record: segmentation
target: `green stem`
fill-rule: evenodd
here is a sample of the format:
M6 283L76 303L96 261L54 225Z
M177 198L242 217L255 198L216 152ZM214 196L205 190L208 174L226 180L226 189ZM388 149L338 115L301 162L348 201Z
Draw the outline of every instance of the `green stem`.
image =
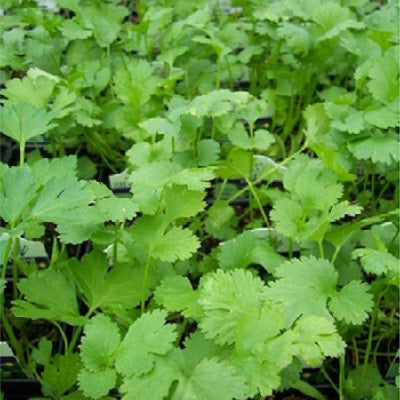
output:
M280 167L285 165L291 161L295 156L299 154L306 148L307 148L308 143L306 141L301 148L299 150L283 160L283 161L272 168L265 173L263 174L254 181L253 184L256 184L267 178L268 176L272 174ZM240 196L248 190L247 186L242 189L238 191L227 200L228 203L230 203L238 197Z
M372 163L371 170L371 198L372 196L371 205L372 211L374 212L376 211L376 207L375 188L375 168L373 164Z
M23 166L24 165L25 157L25 143L26 142L22 141L20 143L20 166Z
M290 238L288 240L288 245L289 259L292 259L293 257L293 240L294 239Z
M53 321L53 323L57 328L58 329L63 341L64 345L64 348L66 352L68 348L69 347L67 338L64 331L60 325L57 322Z
M230 89L233 90L233 77L232 72L229 61L228 56L226 56L224 57L227 68L228 73L229 85Z
M13 255L12 273L13 279L13 297L15 300L18 296L18 291L17 287L19 271L18 265L19 249L19 238L15 238L14 244Z
M345 380L345 353L339 357L339 400L345 400L343 393L344 384Z
M83 327L84 326L78 326L80 327L76 327L76 329L71 340L66 348L67 350L65 351L70 353L73 352L74 349L82 331ZM92 314L94 311L93 307L92 309L91 307L89 310L84 317L84 318L89 319Z
M322 239L318 241L318 245L320 256L321 258L325 258L323 245L322 243Z
M339 393L339 389L327 372L323 366L321 368L321 372L327 381L337 393Z
M359 353L357 345L355 338L353 338L352 341L353 349L355 356L355 365L357 369L359 365Z
M150 254L149 252L147 259L143 275L141 291L141 313L143 314L145 311L146 291L147 287L149 268L150 258Z
M227 179L224 179L223 183L221 185L216 198L215 201L216 202L218 202L220 199L222 195L224 190L227 183Z
M3 261L1 273L1 278L3 282L5 280L7 267L10 254L13 240L11 236L9 236L6 246L3 258Z
M16 354L18 361L22 364L20 365L25 366L25 360L23 351L15 335L6 315L4 311L4 300L2 295L1 300L1 309L2 313L1 314L1 318L2 324L10 342Z
M219 55L218 54L217 61L217 70L216 85L216 89L219 90L220 88L220 83L221 67L221 60Z
M248 186L251 191L258 206L263 219L267 227L269 227L269 222L262 205L260 200L256 192L252 182L248 179L246 177L246 181Z
M373 333L375 322L379 309L379 304L387 289L385 289L378 297L375 304L371 317L371 319L369 328L367 345L365 351L362 373L360 383L360 387L363 387L366 375L367 367L369 364L369 360L372 346L373 338Z

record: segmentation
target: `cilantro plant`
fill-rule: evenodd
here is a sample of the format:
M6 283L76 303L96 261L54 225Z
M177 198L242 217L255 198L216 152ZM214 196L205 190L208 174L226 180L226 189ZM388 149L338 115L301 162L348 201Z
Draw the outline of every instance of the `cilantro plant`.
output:
M0 132L12 155L0 165L0 240L2 333L26 375L40 382L43 399L82 400L96 399L207 400L265 399L298 393L314 399L397 399L399 393L397 373L399 262L399 95L398 5L389 1L349 0L221 1L146 0L140 1L56 0L44 7L41 1L6 0L2 6L0 65ZM42 246L47 257L27 259L22 248L27 243ZM123 173L126 187L111 189L110 173Z

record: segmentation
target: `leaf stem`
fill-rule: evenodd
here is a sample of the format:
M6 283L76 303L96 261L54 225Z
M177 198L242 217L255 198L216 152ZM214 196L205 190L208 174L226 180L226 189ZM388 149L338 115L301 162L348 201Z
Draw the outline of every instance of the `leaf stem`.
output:
M141 290L141 313L142 315L145 311L145 306L146 294L148 278L149 267L150 259L150 253L149 253L147 258L143 275Z
M345 398L343 394L343 391L345 379L345 353L343 353L339 358L339 400L345 400Z

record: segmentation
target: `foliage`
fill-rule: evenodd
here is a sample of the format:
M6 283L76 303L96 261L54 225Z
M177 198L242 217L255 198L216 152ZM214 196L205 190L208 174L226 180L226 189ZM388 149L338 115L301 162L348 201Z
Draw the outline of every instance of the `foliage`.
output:
M56 0L46 7L33 0L5 0L3 7L0 54L0 128L5 149L20 151L0 165L0 213L1 315L5 336L26 373L40 382L45 398L69 400L110 399L117 392L122 399L217 400L263 398L292 387L315 399L325 398L302 372L306 366L327 380L340 399L397 399L399 390L386 379L386 359L392 362L397 334L396 314L399 279L398 210L399 182L399 64L397 3L362 0L206 1L161 0L127 1ZM23 255L23 243L42 244L49 256L45 263ZM126 189L108 189L107 174L124 171ZM29 332L42 324L48 328L33 338Z

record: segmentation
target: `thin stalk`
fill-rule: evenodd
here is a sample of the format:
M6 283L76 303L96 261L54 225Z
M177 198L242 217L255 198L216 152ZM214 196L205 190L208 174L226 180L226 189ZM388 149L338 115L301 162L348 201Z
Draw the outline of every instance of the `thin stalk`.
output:
M301 148L299 150L283 160L283 161L265 173L263 174L257 179L253 182L254 185L260 182L276 171L279 167L283 166L290 162L290 160L294 158L295 156L299 154L307 147L308 143L306 141ZM238 197L240 196L248 190L247 186L242 189L238 191L227 200L228 203L230 203Z
M353 350L355 355L355 365L357 369L359 365L359 353L357 345L355 338L353 338L352 341Z
M68 341L64 331L60 325L57 322L53 321L53 323L57 328L58 329L63 341L64 345L64 348L66 352L68 348Z
M20 143L20 166L23 166L24 165L25 157L25 143L26 142L22 141Z
M146 292L148 280L149 267L150 259L150 254L149 252L147 259L143 275L141 290L141 313L142 315L145 311L145 308Z
M323 245L322 243L322 239L318 241L318 245L320 256L321 258L325 258Z
M1 298L1 306L2 311L1 316L1 321L5 331L11 344L11 345L15 352L18 360L21 363L22 367L26 365L23 351L21 346L16 337L12 328L4 311L3 296Z
M82 331L83 327L82 326L78 326L80 327L77 327L69 344L65 349L67 350L65 351L69 353L73 352L74 349ZM89 309L89 310L84 317L87 319L89 318L94 311L94 309Z
M331 262L333 265L340 251L341 247L342 246L336 246L334 252L332 256Z
M250 180L246 179L247 184L254 197L254 198L256 201L263 219L267 227L269 227L269 222L261 203L261 202L256 192L252 182Z
M342 354L339 358L339 400L345 400L344 393L343 395L343 390L345 379L345 354Z
M13 281L13 297L15 300L18 296L18 291L17 287L19 270L18 266L19 246L19 238L16 238L14 242L13 257L12 271Z
M220 191L219 189L215 202L219 201L222 195L224 190L227 183L227 179L224 179L223 183L221 184Z
M367 368L369 364L369 360L372 346L373 338L373 333L375 322L379 309L379 304L387 289L386 289L379 295L374 307L371 317L371 320L369 328L367 345L365 351L363 367L360 383L360 387L363 387L365 379Z
M230 89L233 90L233 77L232 72L229 61L228 56L224 56L224 58L227 68L228 73L229 85Z
M221 67L221 60L219 55L218 54L217 61L217 68L216 85L216 89L219 90L220 88L220 83Z
M372 198L371 203L371 207L374 213L376 210L376 206L375 187L375 168L373 164L372 163L371 170L371 196Z
M191 98L190 94L190 90L189 81L188 71L186 69L185 74L185 82L187 97L189 99Z
M334 390L338 393L340 392L338 387L334 382L327 372L323 366L321 368L321 372L325 378Z
M2 270L1 271L1 278L3 281L5 280L7 267L8 262L11 250L13 240L11 236L9 236L6 246L3 258Z
M290 238L288 240L288 245L289 259L292 259L293 257L293 240L294 239Z

